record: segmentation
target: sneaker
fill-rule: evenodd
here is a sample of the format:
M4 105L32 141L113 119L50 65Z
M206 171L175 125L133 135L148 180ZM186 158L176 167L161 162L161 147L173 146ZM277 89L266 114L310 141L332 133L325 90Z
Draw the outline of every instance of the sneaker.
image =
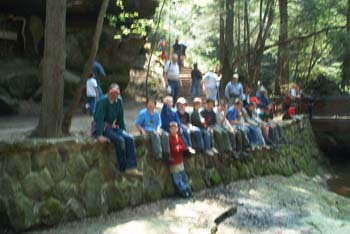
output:
M214 155L215 153L215 155L219 153L217 149L214 147L212 147L211 150L213 153Z
M140 171L136 169L129 169L125 171L125 174L129 176L137 177L141 177L141 179L144 175L143 172Z
M193 155L196 154L196 150L191 147L188 147L188 149L189 153Z
M204 153L205 155L210 156L214 156L214 153L210 150L205 150Z
M267 150L271 150L272 149L269 145L265 145L261 148L263 148Z

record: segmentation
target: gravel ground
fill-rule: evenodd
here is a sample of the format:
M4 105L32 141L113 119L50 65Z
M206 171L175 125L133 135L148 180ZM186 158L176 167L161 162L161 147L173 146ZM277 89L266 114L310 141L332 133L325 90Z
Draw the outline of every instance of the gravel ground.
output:
M134 208L129 208L117 213L110 214L106 217L95 218L61 225L47 230L29 232L29 234L119 234L129 233L146 234L209 234L214 226L214 220L221 214L237 204L237 213L229 217L217 226L217 234L314 234L318 233L329 234L350 234L350 199L342 197L326 190L320 178L310 178L302 174L298 174L288 178L277 176L271 176L248 180L244 180L194 194L194 199L189 200L179 199L165 199L158 202L144 205Z

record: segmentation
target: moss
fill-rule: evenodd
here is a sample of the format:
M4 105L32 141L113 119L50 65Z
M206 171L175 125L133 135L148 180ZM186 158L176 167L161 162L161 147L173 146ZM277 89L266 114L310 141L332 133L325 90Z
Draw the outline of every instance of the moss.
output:
M147 148L144 146L140 146L136 148L136 156L139 157L143 157L145 156L147 152Z
M216 168L212 168L210 169L209 170L210 180L212 185L219 185L222 181L222 179L217 169Z
M193 191L198 191L203 189L207 186L206 185L205 183L202 175L199 171L195 171L191 176L189 182Z
M146 200L149 201L156 201L161 199L162 195L162 188L161 184L158 180L154 178L150 178L147 182L145 186L145 192Z
M242 164L238 166L238 171L240 178L245 179L249 178L250 176L249 169L246 164Z

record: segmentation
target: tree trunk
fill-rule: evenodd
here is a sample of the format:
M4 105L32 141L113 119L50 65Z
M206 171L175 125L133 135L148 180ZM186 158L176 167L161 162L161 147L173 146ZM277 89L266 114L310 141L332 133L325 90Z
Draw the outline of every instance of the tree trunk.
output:
M274 18L274 6L275 8L274 0L269 0L266 5L264 16L262 20L262 26L261 31L263 32L259 32L259 35L255 44L254 53L253 51L251 63L255 65L250 66L249 75L251 80L254 84L260 79L260 75L261 65L263 55L265 48L264 49L266 40L271 28Z
M280 94L280 84L285 84L289 82L289 67L288 48L288 44L289 43L285 42L288 38L288 4L287 0L279 0L280 23L279 34L279 43L278 50L277 71L277 75L275 79L275 94Z
M241 27L240 10L240 1L238 1L236 5L237 13L236 19L237 37L237 53L235 57L236 57L238 71L239 70L240 72L241 68L241 34Z
M92 45L89 58L86 63L78 85L73 97L73 99L69 108L65 113L63 121L62 130L64 134L69 134L70 129L73 115L79 105L80 99L87 79L92 69L93 63L96 57L98 51L99 43L102 32L103 27L104 19L107 9L110 0L103 0L99 13L96 25L95 33L93 38Z
M244 24L245 30L244 28L245 34L245 43L246 47L245 51L246 55L246 69L247 79L250 83L251 82L249 74L250 66L250 30L248 14L248 0L244 0Z
M42 74L43 80L43 90L39 123L37 128L34 134L35 136L48 138L61 136L61 131L63 111L64 82L65 62L65 49L66 27L66 0L46 0L45 42Z
M343 90L348 83L349 83L350 67L350 49L348 45L346 45L346 51L344 55L344 58L342 66L342 77L341 86ZM347 12L346 19L346 29L348 37L349 39L350 25L350 0L348 0Z
M232 78L232 66L231 66L233 50L233 24L234 16L233 14L234 0L226 0L226 12L225 43L225 53L223 65L223 71L222 84L224 84L220 86L224 87Z
M219 1L220 5L220 9L219 22L219 37L220 49L220 53L219 58L221 66L223 66L225 54L225 20L224 22L225 17L223 11L224 13L225 5L225 0L221 0Z
M156 37L154 37L153 40L152 44L151 51L147 66L146 81L145 80L146 88L146 96L148 99L149 95L148 78L149 78L150 66L154 50L156 41ZM155 31L155 34L159 33L158 32L160 22L164 6L166 2L166 0L163 0L159 14Z

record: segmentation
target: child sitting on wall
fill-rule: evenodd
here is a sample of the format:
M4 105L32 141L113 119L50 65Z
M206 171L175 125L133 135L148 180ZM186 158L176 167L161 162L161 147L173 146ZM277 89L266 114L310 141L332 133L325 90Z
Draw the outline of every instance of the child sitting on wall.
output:
M178 134L178 126L177 122L173 121L169 123L169 140L171 155L171 157L169 161L170 171L177 191L180 196L186 198L193 197L189 187L188 182L187 176L184 170L183 157L183 153L186 149L186 145L184 143L182 139Z

